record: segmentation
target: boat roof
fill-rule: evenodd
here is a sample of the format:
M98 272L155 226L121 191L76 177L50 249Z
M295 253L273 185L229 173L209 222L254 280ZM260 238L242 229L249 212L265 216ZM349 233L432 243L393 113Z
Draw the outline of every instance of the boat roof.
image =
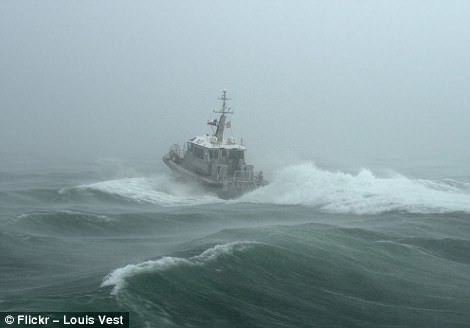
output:
M217 138L214 136L207 135L197 136L188 140L188 142L197 145L207 148L214 149L231 149L246 150L245 146L239 143L237 143L235 137L229 137L221 141L223 142L218 142Z

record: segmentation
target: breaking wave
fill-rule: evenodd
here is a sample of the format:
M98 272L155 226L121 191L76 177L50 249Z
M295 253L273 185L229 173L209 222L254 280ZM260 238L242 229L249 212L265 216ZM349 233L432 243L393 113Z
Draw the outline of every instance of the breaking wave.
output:
M397 211L422 214L459 212L470 213L470 183L450 179L442 180L416 179L395 173L390 173L386 176L378 176L366 168L356 174L320 169L312 163L306 163L286 167L276 172L267 186L258 189L230 203L246 202L251 203L311 206L321 210L334 213L375 214ZM162 175L160 176L124 178L98 182L71 188L76 192L87 191L130 201L167 206L185 206L221 203L225 201L202 189L198 185L176 180L172 176ZM60 193L68 193L71 189L63 189Z
M270 184L242 197L241 202L270 203L286 205L299 205L314 206L326 211L337 213L374 214L395 211L404 211L412 213L437 213L460 212L470 213L470 187L468 183L451 180L437 181L421 179L412 179L396 173L391 174L387 177L378 177L365 168L356 175L342 172L333 172L320 169L311 163L285 167L276 173Z
M398 236L392 232L377 232L362 228L346 228L322 224L310 223L297 225L275 225L262 227L227 229L181 245L179 251L171 256L122 267L111 272L101 283L102 291L111 294L121 307L135 311L134 321L138 327L362 327L390 327L383 322L392 322L399 327L449 326L464 327L469 319L465 301L468 293L464 287L468 285L469 241L456 238L422 238ZM469 228L464 222L460 229Z
M236 251L242 251L256 242L238 242L233 242L217 245L204 251L199 255L188 258L171 257L167 256L156 260L151 260L136 264L130 264L124 267L116 269L106 276L102 282L101 287L113 286L111 294L116 295L126 284L126 279L137 275L162 271L181 265L189 266L198 265L202 265L208 262L215 260L219 257L225 255L231 255Z
M128 200L139 202L150 203L165 206L172 206L195 205L206 204L221 201L219 198L202 190L196 185L179 182L167 176L157 176L153 177L124 178L99 182L76 187L75 189L96 191L121 197Z

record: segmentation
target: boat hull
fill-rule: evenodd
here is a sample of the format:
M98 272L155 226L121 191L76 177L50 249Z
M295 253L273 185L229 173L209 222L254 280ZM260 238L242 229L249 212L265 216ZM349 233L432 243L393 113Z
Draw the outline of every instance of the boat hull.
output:
M236 178L229 179L225 179L222 181L217 181L211 178L194 172L184 167L181 161L176 161L168 154L163 157L163 162L171 169L174 174L183 179L193 181L201 185L205 189L216 194L219 198L226 199L232 199L240 197L244 194L254 190L264 184L254 180L240 180Z

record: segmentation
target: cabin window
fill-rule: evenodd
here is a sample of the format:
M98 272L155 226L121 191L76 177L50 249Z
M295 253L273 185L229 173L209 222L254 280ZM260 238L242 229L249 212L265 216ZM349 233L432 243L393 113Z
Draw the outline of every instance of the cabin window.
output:
M219 153L217 149L213 149L215 150L209 150L210 158L213 159L218 159L218 155Z
M204 157L204 152L203 148L199 147L193 147L193 153L195 157L203 159Z
M234 150L236 149L232 150L231 149L229 156L230 159L244 159L244 152L239 150Z
M226 157L227 155L227 150L226 149L222 149L222 157Z

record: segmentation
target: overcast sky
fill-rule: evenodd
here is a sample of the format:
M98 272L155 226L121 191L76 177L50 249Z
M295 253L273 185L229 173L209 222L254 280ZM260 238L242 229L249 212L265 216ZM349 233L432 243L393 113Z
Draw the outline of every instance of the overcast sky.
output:
M207 120L214 117L212 111L220 106L217 99L224 88L228 90L235 113L232 123L234 135L244 138L249 148L249 158L258 163L276 156L317 160L332 159L337 161L391 159L424 161L438 158L451 161L469 160L470 120L470 1L377 1L299 1L226 1L41 1L1 0L0 5L0 156L85 158L130 157L160 158L171 144L208 131Z

